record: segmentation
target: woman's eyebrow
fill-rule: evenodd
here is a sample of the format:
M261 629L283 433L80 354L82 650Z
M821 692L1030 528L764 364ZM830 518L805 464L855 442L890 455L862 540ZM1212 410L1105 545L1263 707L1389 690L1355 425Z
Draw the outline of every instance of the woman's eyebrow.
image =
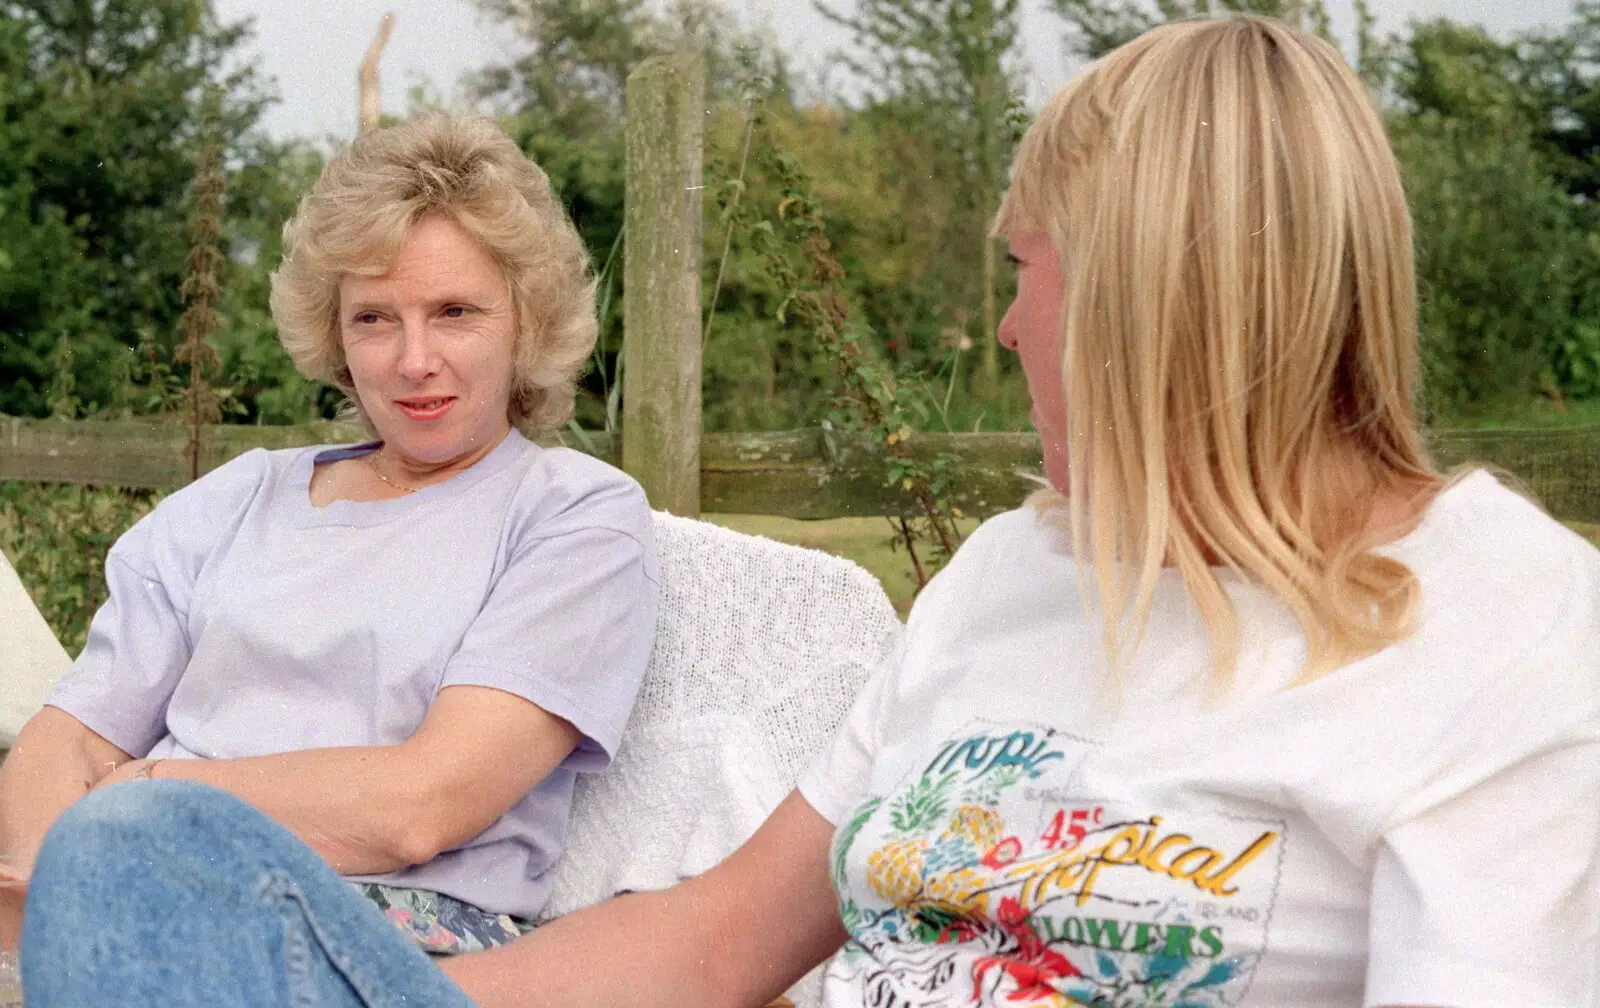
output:
M1005 254L1005 261L1013 266L1018 266L1022 265L1022 260L1016 256L1014 252L1008 251Z

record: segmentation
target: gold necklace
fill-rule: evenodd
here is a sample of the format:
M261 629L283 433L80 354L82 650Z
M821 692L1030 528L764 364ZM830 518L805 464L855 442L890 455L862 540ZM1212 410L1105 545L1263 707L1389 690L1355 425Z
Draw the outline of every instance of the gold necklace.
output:
M385 476L377 462L377 458L382 449L368 456L369 463L376 474L384 483L406 494L415 493L417 488L408 487L397 483Z

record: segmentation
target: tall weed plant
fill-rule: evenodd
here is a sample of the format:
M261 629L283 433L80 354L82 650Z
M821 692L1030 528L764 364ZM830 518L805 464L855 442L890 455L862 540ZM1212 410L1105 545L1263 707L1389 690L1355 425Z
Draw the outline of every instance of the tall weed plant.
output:
M231 389L213 389L207 374L222 364L211 339L220 324L215 305L224 292L219 275L226 260L218 246L222 230L226 181L220 144L203 145L197 156L191 223L192 242L180 295L188 307L181 320L185 342L168 350L160 347L148 328L140 330L137 346L114 359L110 402L85 404L78 392L72 346L63 336L52 357L53 376L47 400L56 419L144 417L185 424L191 431L187 448L191 480L200 477L203 424L218 422L226 412L237 413ZM161 500L163 491L117 487L8 482L0 485L0 547L59 641L74 656L83 649L94 614L108 597L105 574L106 557L117 539Z

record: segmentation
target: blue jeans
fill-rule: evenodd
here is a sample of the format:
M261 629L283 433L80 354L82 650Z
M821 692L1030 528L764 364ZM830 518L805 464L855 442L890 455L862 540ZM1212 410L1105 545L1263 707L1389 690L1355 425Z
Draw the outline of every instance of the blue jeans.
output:
M32 875L22 937L22 971L28 1008L80 1008L102 1005L165 1008L471 1008L471 1000L308 846L252 807L222 791L183 781L140 781L92 792L69 809L47 836Z

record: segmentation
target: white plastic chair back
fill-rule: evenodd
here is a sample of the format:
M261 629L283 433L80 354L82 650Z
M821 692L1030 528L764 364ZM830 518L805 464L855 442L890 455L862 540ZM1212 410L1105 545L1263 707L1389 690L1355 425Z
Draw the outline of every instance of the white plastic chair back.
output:
M546 918L558 916L623 891L652 891L707 870L741 845L792 789L800 774L829 740L868 677L891 657L903 630L878 580L854 564L823 553L731 531L708 523L658 514L654 525L661 565L662 595L654 650L639 697L615 759L606 773L579 777L565 855L558 864ZM789 994L801 1007L818 1003L815 974Z
M6 557L0 553L0 748L11 749L24 723L40 710L55 684L71 668L72 661L37 608Z

